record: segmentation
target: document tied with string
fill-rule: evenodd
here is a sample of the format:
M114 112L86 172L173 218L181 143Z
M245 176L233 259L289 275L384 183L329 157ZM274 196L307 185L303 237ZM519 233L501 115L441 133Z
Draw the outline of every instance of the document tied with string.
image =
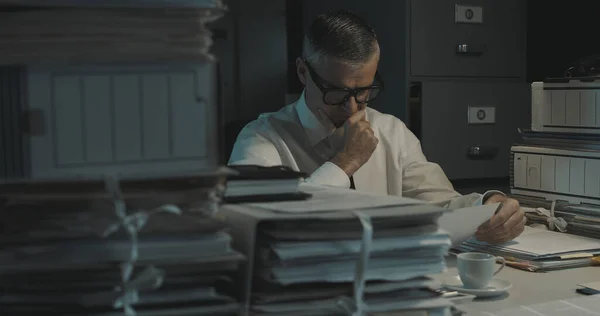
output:
M244 310L245 315L322 315L334 313L353 315L406 311L423 311L434 315L448 311L452 304L432 289L433 281L426 276L443 272L446 268L444 258L453 241L459 242L470 237L478 227L492 216L498 205L483 206L453 211L428 204L421 201L392 196L382 196L348 190L308 185L303 185L302 190L313 195L311 199L302 201L224 205L219 212L231 228L234 248L247 256L246 265L241 273ZM458 222L453 216L473 215ZM447 227L440 227L438 221L446 223Z

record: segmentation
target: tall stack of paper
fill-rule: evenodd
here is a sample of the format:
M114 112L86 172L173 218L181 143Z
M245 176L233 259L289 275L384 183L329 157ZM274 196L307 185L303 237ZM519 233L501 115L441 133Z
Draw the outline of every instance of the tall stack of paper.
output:
M220 1L126 1L102 3L98 1L87 2L82 5L83 1L12 1L0 0L0 5L17 3L24 5L55 6L54 8L40 7L35 8L31 7L5 10L0 11L0 64L16 64L63 63L69 64L119 62L159 62L170 61L185 62L202 61L210 58L209 49L212 43L210 31L206 28L206 24L219 18L223 13L224 7Z
M390 312L427 311L434 315L448 311L451 304L430 288L430 280L425 276L445 271L444 257L451 243L448 233L438 229L437 220L445 210L415 200L384 196L373 196L353 191L304 186L303 191L313 194L311 200L238 205L224 205L220 212L232 228L235 247L248 256L243 286L247 315L348 315L355 312L381 313Z
M27 129L6 134L6 142L21 144L24 136L28 138L23 154L15 159L23 160L17 173L33 178L60 178L64 175L96 175L108 172L126 174L137 172L204 170L213 169L221 163L220 151L221 115L219 104L218 62L210 53L213 38L208 23L216 20L225 14L226 8L220 0L0 0L0 65L17 65L18 71L11 75L10 89L17 91L0 97L12 99L7 105L17 104L7 111L24 122Z
M0 254L0 283L3 289L0 305L1 315L30 315L39 313L62 315L154 315L159 316L238 315L239 303L231 278L243 256L230 248L231 237L225 232L225 224L211 215L218 204L214 192L225 175L218 173L188 176L121 180L80 180L45 182L30 181L0 184L0 195L5 199L0 208L0 225L3 229Z

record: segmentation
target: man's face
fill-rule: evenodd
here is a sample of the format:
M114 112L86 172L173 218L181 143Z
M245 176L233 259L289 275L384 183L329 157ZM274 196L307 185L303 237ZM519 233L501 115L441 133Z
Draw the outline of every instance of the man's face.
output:
M340 62L327 59L317 65L311 65L301 58L297 59L297 69L298 75L305 88L305 96L308 107L319 116L325 115L336 127L340 127L353 114L366 108L367 103L363 102L357 102L357 98L361 101L367 100L379 92L368 88L373 85L377 70L379 58L379 54L374 54L371 59L359 67L351 67ZM345 102L340 102L349 92L335 89L356 89L356 98L351 96L346 98Z

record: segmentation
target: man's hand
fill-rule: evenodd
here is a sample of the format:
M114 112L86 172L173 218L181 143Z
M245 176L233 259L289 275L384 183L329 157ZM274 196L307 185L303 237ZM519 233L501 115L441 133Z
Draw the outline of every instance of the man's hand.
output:
M501 202L501 208L489 221L480 226L475 235L477 240L486 242L492 244L503 244L519 236L524 230L526 219L524 211L520 207L519 202L513 199L508 198L502 195L498 194L490 197L484 204L488 204Z
M371 128L370 123L365 120L365 111L363 110L351 116L344 124L344 144L342 148L331 161L347 173L348 177L352 175L363 165L368 161L378 144L378 140L374 134L374 132Z

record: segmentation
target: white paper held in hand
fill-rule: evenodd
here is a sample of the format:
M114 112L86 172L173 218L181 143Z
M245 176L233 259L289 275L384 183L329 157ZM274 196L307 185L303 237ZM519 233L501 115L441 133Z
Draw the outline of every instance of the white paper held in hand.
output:
M494 203L485 205L469 207L457 209L444 213L440 218L438 222L439 227L449 233L452 241L452 246L458 245L472 237L479 227L491 218L500 207L500 203Z

